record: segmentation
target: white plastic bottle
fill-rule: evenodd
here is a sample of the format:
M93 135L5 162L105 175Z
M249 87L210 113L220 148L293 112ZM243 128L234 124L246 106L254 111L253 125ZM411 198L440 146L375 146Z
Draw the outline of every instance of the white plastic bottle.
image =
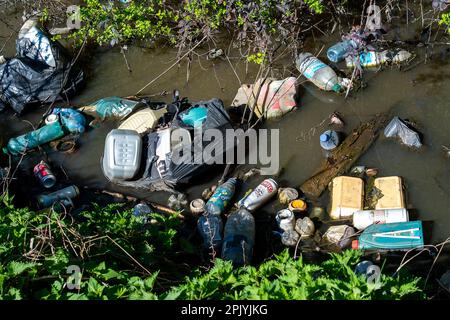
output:
M296 66L299 71L309 80L322 90L339 92L342 88L340 84L339 79L337 75L333 69L314 56L310 53L301 53L298 57L296 61Z
M252 258L255 238L255 223L253 215L246 209L242 207L237 211L233 213L228 217L224 230L224 238L222 250L222 259L232 261L234 266L242 266L250 263Z
M383 210L366 210L358 211L353 214L353 225L357 230L362 230L373 224L378 223L376 224L394 223L405 222L409 221L409 215L407 209L385 209Z

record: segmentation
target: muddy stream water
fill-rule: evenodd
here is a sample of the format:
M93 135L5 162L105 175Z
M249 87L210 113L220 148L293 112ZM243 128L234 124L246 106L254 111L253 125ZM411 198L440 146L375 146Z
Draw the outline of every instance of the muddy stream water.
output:
M280 185L297 187L314 173L324 156L319 144L319 134L328 127L327 117L335 110L342 115L346 125L343 131L347 134L360 123L370 119L378 113L389 111L394 115L413 121L423 135L424 147L418 152L407 148L392 140L387 140L382 135L355 164L379 168L379 176L397 175L403 177L407 191L407 204L417 210L419 220L433 221L432 243L442 241L450 235L450 159L446 158L442 150L443 145L450 146L450 68L448 46L435 46L435 59L404 72L396 68L386 68L378 72L368 71L365 76L368 86L363 90L351 94L347 99L332 93L321 92L309 84L299 86L300 104L297 110L276 121L268 122L264 126L280 129L280 164L284 168L278 179ZM129 47L126 55L133 72L127 70L123 57L118 48L97 51L90 62L86 88L70 101L72 106L83 106L103 97L133 95L147 83L175 62L177 50L171 48L151 49ZM259 67L251 63L246 74L245 61L235 52L231 52L230 60L237 71L237 77L226 58L207 61L204 57L198 58L194 56L188 82L186 73L187 65L183 62L145 90L146 95L177 89L192 101L207 100L214 97L221 98L228 107L240 85L238 76L243 83L253 83ZM105 122L98 128L87 132L80 138L78 151L73 154L49 153L53 165L63 167L70 181L79 186L118 191L165 204L169 195L161 192L145 193L118 188L107 181L102 174L100 162L107 133L118 125L114 122ZM45 111L46 106L30 111L19 118L7 112L0 115L0 135L5 143L8 139L31 129L30 123L36 125ZM190 200L199 197L203 189L217 181L222 173L218 171L215 175L194 179L191 185L185 190ZM416 25L395 27L387 37L404 40L416 38L420 28ZM306 43L314 54L324 46L320 56L325 60L326 48L340 37L336 32L331 35ZM290 57L277 61L278 68L273 75L278 77L299 76ZM1 53L6 56L14 55L14 34ZM416 46L411 49L418 55L413 64L423 58L426 48ZM6 40L12 31L1 23L0 34ZM23 171L30 170L33 164L24 160L19 170ZM264 178L258 177L248 180L248 187L253 187ZM274 204L264 207L265 212L275 214ZM325 194L320 200L322 205L327 207L329 195ZM273 223L261 216L256 223ZM172 95L154 98L169 102ZM17 17L10 17L11 23L18 22ZM304 84L304 78L298 80Z

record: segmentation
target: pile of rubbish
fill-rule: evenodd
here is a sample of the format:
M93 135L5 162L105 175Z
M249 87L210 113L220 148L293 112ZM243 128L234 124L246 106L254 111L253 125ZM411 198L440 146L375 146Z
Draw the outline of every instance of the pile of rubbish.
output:
M332 252L351 248L367 250L406 250L424 247L422 221L410 221L405 199L403 183L400 177L376 177L377 170L357 167L350 171L354 176L341 175L376 138L380 128L384 128L384 135L389 138L398 138L407 146L418 148L422 146L420 135L406 122L395 116L387 126L381 119L361 126L358 131L343 140L337 129L326 130L320 136L320 145L328 154L324 166L333 167L319 185L316 174L309 182L318 189L313 191L305 184L298 188L286 187L280 188L277 181L271 178L266 179L233 205L236 190L241 186L242 178L236 175L222 183L205 191L202 199L195 199L189 203L186 196L176 191L177 187L187 184L213 168L214 159L193 160L195 151L207 148L221 151L213 157L220 157L236 147L236 142L204 139L204 133L209 129L217 130L226 138L225 130L238 128L232 121L222 101L218 98L192 103L174 90L173 102L169 103L153 102L147 99L107 97L78 108L56 106L45 117L45 124L35 130L9 140L3 152L16 157L38 149L51 142L77 140L86 130L94 130L103 121L114 120L121 123L106 136L101 162L103 174L112 183L118 186L148 191L167 191L173 193L169 199L168 207L142 202L133 208L136 215L145 216L156 209L183 217L178 212L189 206L192 215L197 218L197 229L202 238L205 251L214 257L219 256L237 266L251 264L255 242L255 213L277 195L280 208L274 215L274 234L278 236L282 245L313 252ZM83 79L83 73L73 67L60 47L49 39L32 19L22 27L17 44L17 57L6 61L0 67L2 88L1 101L20 113L27 104L49 102L77 91ZM296 87L296 78L290 77L282 80L268 78L240 86L231 107L250 110L257 119L275 119L293 111L299 106ZM327 56L330 61L337 63L345 60L347 66L360 70L388 63L399 63L410 59L411 54L403 50L369 51L370 36L359 28L354 28L341 42L328 49ZM300 73L321 90L339 92L351 89L353 80L341 76L332 68L307 51L298 55L295 64ZM48 163L42 159L33 169L33 173L48 192L36 197L40 209L52 207L60 211L74 207L73 199L79 197L80 191L75 185L60 187ZM313 203L330 182L331 201L328 210ZM343 153L343 159L337 158L339 148L348 146L358 149L358 154ZM330 124L338 128L344 125L337 112L330 115ZM2 177L9 174L2 169L0 173Z

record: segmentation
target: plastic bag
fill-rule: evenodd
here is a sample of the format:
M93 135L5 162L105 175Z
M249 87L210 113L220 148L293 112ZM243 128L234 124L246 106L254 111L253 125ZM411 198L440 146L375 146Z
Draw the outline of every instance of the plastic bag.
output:
M79 112L73 109L63 108L54 108L51 114L55 114L59 115L61 122L66 129L72 133L77 134L83 133L85 131L85 127L86 121L84 116Z
M415 131L408 127L408 125L403 122L400 118L396 116L391 121L385 128L384 133L385 137L392 138L399 138L403 144L407 145L407 146L416 148L420 148L422 145L419 134Z
M0 65L0 112L4 109L6 105L11 106L19 115L27 104L50 102L54 100L61 100L62 97L70 97L83 86L83 72L74 66L71 67L71 62L64 50L59 44L50 40L46 33L37 27L37 22L33 20L28 20L23 26L19 33L19 37L16 42L16 49L17 53L16 58L9 59L4 63ZM65 85L62 87L65 79Z
M107 97L109 98L104 98L97 101L91 105L95 110L96 114L103 120L107 118L123 118L130 114L135 108L139 103L138 101L134 101L125 99L118 97Z

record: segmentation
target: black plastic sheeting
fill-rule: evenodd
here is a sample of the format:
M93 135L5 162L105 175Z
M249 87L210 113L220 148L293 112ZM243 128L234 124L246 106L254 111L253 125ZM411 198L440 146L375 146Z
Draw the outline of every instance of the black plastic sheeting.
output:
M83 84L84 73L78 68L74 67L70 68L71 60L63 47L58 43L50 40L50 36L46 32L41 29L42 33L40 38L45 37L49 41L52 54L55 62L53 66L47 64L40 53L37 48L41 39L31 39L24 37L16 40L16 57L9 59L4 63L0 65L0 111L4 110L6 106L11 106L16 112L21 114L27 104L42 103L48 103L66 98L72 96ZM63 87L63 84L67 74L67 81Z
M193 177L198 177L215 166L204 162L196 164L191 162L187 162L179 164L172 161L173 154L180 151L181 146L176 147L169 152L164 159L160 159L157 155L157 147L160 140L160 132L152 132L147 135L147 143L146 164L145 169L140 179L133 181L114 181L121 186L152 191L173 191L176 186L189 183ZM223 155L230 149L235 147L236 142L226 145L226 129L234 129L228 114L225 109L223 103L220 99L213 99L208 101L194 104L181 113L189 112L193 108L200 106L207 108L206 120L202 123L202 139L194 139L194 128L186 125L181 121L180 113L176 113L173 121L170 126L171 129L182 128L188 130L193 138L190 146L192 160L195 148L213 148L219 145L225 146L222 150L221 154L214 154L214 158L226 157ZM206 129L217 129L221 131L224 139L221 141L214 140L205 142L204 133Z

